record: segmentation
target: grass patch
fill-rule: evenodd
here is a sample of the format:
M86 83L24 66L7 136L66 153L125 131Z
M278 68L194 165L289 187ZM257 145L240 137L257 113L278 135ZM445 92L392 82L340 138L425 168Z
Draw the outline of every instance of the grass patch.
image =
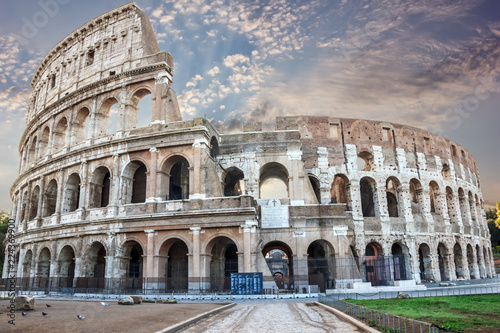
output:
M478 332L482 331L487 332L486 327L500 327L500 295L496 294L491 295L455 296L400 299L360 300L346 299L345 301L355 304L362 305L369 308L400 316L433 323L442 327L446 327L467 332Z

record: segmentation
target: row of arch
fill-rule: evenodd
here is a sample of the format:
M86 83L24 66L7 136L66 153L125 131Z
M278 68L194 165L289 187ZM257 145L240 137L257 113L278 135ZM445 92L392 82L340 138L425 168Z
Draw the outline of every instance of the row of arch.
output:
M97 107L94 113L92 106L88 105L76 108L74 112L67 112L48 121L40 126L38 133L34 133L25 143L22 152L21 170L26 166L30 166L45 157L60 151L64 148L78 145L89 139L95 139L112 134L119 130L126 130L147 125L151 122L152 94L150 87L141 87L132 91L126 103L120 101L120 96L106 97Z
M107 207L112 200L113 181L110 169L105 166L100 166L93 171L88 183L88 192L82 191L82 180L78 172L71 173L65 182L62 197L61 213L73 212L82 206L84 195L88 196L87 208ZM35 185L29 196L27 189L23 194L21 217L31 220L37 217L46 217L56 213L58 200L58 181L53 177L47 184L42 194L41 184ZM188 199L189 193L189 163L185 157L177 155L168 159L163 165L162 169L164 190L163 195L166 200ZM138 203L145 202L148 169L142 160L134 160L127 164L121 174L121 204Z
M306 263L294 260L296 255L286 243L279 241L268 242L261 250L278 289L296 289L296 275L301 275L304 264L307 271L307 284L317 287L321 291L338 287L337 281L359 277L375 286L380 285L389 285L390 281L411 280L416 273L421 281L452 281L460 279L475 279L491 277L490 264L493 255L488 248L468 243L462 244L457 241L451 247L441 240L435 247L423 242L418 245L416 261L412 263L409 249L405 244L395 241L390 247L390 253L385 253L381 244L371 240L364 249L361 260L357 260L356 251L351 245L351 250L355 258L336 258L334 246L325 239L317 239L308 244ZM126 240L117 252L119 276L117 276L110 265L117 263L103 243L94 240L80 256L76 254L75 248L69 244L62 246L56 257L48 247L42 247L36 257L31 249L27 250L22 261L19 274L23 279L37 277L37 283L56 277L60 286L95 287L106 288L104 278L114 277L120 279L121 287L126 286L142 289L142 278L155 278L164 285L160 288L172 290L181 290L190 288L189 279L192 275L190 268L190 243L182 237L174 236L165 240L158 248L156 253L157 277L145 277L144 265L145 257L144 245L135 240ZM230 274L241 271L239 260L240 249L237 241L225 236L216 235L204 245L202 253L210 260L202 274L210 283L210 289L216 290L230 289ZM346 271L356 268L359 275L346 275Z
M391 176L386 179L384 186L385 198L380 197L384 193L377 190L379 185L372 177L362 177L359 182L362 217L379 217L383 215L391 217L404 217L406 208L414 215L428 213L438 217L448 217L451 223L457 223L461 221L465 224L470 224L475 221L480 224L482 220L482 201L470 191L466 192L460 186L456 192L448 185L443 191L436 181L430 181L426 188L418 179L412 178L408 184L401 183L397 177ZM352 204L350 187L351 183L345 175L338 174L334 178L331 189L331 202L336 203ZM311 179L312 187L316 189L315 180ZM385 201L386 209L380 206Z

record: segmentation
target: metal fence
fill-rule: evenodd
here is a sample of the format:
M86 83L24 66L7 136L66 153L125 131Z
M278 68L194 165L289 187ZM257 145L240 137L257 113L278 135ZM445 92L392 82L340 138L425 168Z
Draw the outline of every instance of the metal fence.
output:
M341 311L355 318L364 322L370 326L386 332L403 333L440 333L440 328L434 324L410 319L374 310L358 305L351 304L341 300L330 297L320 297L319 301L322 303Z
M469 285L450 288L441 288L412 291L404 291L408 296L413 298L422 297L455 296L475 295L486 294L500 294L500 286L496 285L488 286L476 286ZM358 293L354 292L350 293L337 293L329 294L328 297L341 300L342 299L354 299L358 300L369 299L384 299L395 298L399 295L397 291L378 291L380 292L368 293Z

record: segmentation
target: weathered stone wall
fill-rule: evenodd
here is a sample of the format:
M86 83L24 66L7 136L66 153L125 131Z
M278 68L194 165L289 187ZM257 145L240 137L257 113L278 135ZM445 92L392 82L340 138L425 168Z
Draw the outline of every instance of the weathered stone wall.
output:
M283 117L276 119L276 131L262 131L260 125L248 126L244 133L220 134L207 119L182 120L173 89L173 58L167 53L159 50L148 19L135 4L129 3L96 18L78 29L54 47L40 65L32 81L33 92L26 129L20 143L20 174L11 187L12 217L17 221L18 274L26 285L40 285L53 278L69 287L102 287L98 279L108 279L108 288L200 289L227 290L229 274L236 272L264 272L265 286L299 290L347 287L361 281L379 283L370 270L369 260L389 260L385 282L465 279L490 277L494 272L477 168L471 155L461 146L440 136L412 127L384 122L326 117ZM151 121L147 126L137 127L139 101L147 95L152 98ZM110 111L114 105L117 111L116 130L109 132Z

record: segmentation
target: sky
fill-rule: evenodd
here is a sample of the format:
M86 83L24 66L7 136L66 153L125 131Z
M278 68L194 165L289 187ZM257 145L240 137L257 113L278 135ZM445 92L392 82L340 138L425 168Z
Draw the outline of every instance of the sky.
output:
M275 116L296 115L322 115L390 121L421 127L460 143L474 156L480 173L483 196L487 207L500 200L499 146L500 138L500 2L496 0L383 0L373 1L353 0L240 1L236 0L137 0L137 4L150 18L161 49L174 56L174 89L177 94L183 118L205 117L212 120L223 132L240 130L242 122L262 121L264 129L272 129ZM19 140L25 128L25 112L30 93L29 82L39 63L51 48L81 25L105 12L128 2L115 0L0 0L0 157L0 209L10 211L10 186L17 176L19 167Z

